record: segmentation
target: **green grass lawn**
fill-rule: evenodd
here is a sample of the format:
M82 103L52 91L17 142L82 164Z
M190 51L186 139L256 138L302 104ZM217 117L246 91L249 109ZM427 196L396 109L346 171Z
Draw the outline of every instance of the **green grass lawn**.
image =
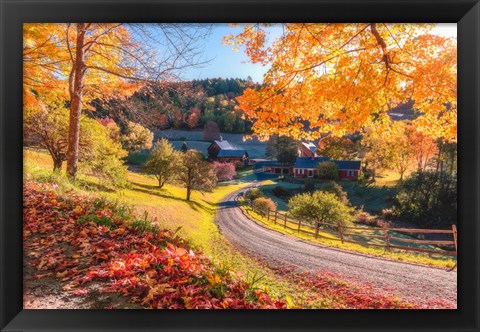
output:
M339 181L339 183L347 194L349 200L352 205L358 209L363 208L364 211L373 214L378 214L384 209L392 207L392 201L396 194L396 187L383 185L371 184L367 185L354 181Z
M396 193L396 188L392 186L370 184L369 186L355 181L338 181L338 182L346 193L350 202L355 208L359 209L363 208L363 210L371 214L378 214L384 209L392 207L392 200ZM288 198L280 198L274 195L272 191L276 186L281 186L288 190L292 196L299 193L302 193L304 185L285 181L278 181L270 180L265 182L260 186L266 197L271 199L277 204L277 208L282 211L287 211ZM315 183L315 187L317 190L321 190L327 182L317 180Z

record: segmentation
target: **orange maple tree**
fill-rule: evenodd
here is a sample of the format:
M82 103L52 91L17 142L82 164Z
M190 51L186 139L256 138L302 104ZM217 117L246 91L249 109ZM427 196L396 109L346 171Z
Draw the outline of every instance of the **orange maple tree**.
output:
M72 178L76 178L79 149L78 145L80 133L79 124L82 109L88 109L92 100L98 98L106 99L114 97L123 99L138 89L138 85L163 79L173 79L179 69L201 63L199 56L202 52L194 46L206 32L194 25L162 24L153 25L110 23L91 23L41 24L33 23L24 25L24 47L23 51L24 69L24 83L25 107L35 106L37 103L48 102L53 92L62 91L63 102L68 101L70 112L67 157L67 174Z
M244 48L251 62L270 66L264 77L264 84L259 90L247 89L239 99L239 106L253 122L254 134L263 139L275 134L307 139L319 138L323 134L341 136L361 130L363 126L376 122L390 121L386 111L409 98L415 101L414 107L421 115L414 122L419 130L432 137L456 142L457 120L457 79L456 39L446 38L431 34L432 25L422 24L394 24L366 23L344 24L316 24L293 23L283 25L284 33L269 46L266 42L266 32L269 24L246 24L242 33L226 36L223 42L237 48Z

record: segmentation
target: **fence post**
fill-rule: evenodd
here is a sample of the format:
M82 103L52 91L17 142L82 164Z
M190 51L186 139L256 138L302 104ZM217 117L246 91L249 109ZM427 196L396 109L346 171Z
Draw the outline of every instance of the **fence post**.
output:
M284 218L284 228L286 228L287 218L287 213L285 213Z
M297 232L300 232L301 224L301 219L299 219L298 224L298 228Z
M344 242L343 231L342 226L340 222L337 222L337 228L341 242L342 242L343 245Z
M385 246L388 251L391 252L391 249L390 245L388 231L387 227L384 223L383 228L384 236Z
M452 231L454 240L455 250L456 254L458 254L457 249L458 251L457 246L457 230L456 225L452 224Z
M274 222L276 225L277 221L277 217L278 211L276 208L274 216Z

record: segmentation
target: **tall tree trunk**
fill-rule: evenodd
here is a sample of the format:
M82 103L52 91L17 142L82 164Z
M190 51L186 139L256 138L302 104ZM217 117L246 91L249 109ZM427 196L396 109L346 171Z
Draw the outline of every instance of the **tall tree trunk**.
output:
M53 162L54 160L54 165L53 169L54 173L56 171L60 171L62 167L63 161L63 160L59 158L60 159L54 159Z
M456 147L452 146L450 152L450 166L449 171L450 175L453 175L453 172L455 168L455 157Z
M439 143L438 152L436 168L436 172L437 172L441 171L442 159L443 146L443 142L441 140Z
M187 173L187 179L186 183L187 195L186 200L189 201L190 201L191 192L193 183L192 174L192 169L190 168L188 168Z
M84 44L86 29L85 23L76 23L77 35L75 57L72 70L74 69L73 78L70 82L70 109L67 156L67 174L70 178L75 179L77 174L78 154L80 130L80 119L82 104L83 83L85 71L84 54Z
M191 189L188 185L187 189L187 193L186 200L189 201L190 201L191 191Z

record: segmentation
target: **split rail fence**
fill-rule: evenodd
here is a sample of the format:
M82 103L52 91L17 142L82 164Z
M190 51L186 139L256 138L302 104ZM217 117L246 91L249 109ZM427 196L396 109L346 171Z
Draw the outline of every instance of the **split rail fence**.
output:
M352 243L369 246L383 247L388 251L392 251L392 249L405 250L444 255L457 255L457 230L454 224L451 229L442 230L438 229L418 229L386 227L358 227L342 225L340 222L334 223L318 222L313 226L301 221L289 217L288 212L281 213L277 210L257 211L251 203L249 204L253 211L270 221L287 229L312 235L316 238L321 237L346 243ZM450 234L453 240L430 240L407 238L398 237L400 233L407 234ZM449 250L414 247L408 246L409 244L436 246L449 246L455 250ZM384 243L373 243L365 241L358 241L358 238L375 239L381 239ZM331 237L320 234L320 229L324 232L334 236Z

